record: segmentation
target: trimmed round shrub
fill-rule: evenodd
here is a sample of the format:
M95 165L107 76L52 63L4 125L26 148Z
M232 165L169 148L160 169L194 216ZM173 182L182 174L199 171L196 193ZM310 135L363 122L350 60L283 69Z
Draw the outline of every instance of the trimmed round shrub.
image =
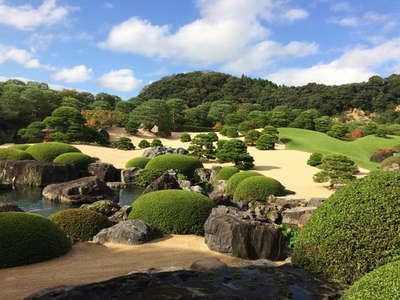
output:
M318 152L316 152L311 154L307 162L307 165L314 166L314 167L318 166L322 164L323 154Z
M0 160L34 160L34 158L28 153L24 151L16 149L8 148L1 148L0 151Z
M278 140L277 136L272 135L268 134L262 134L258 139L256 142L256 148L259 150L274 150L275 148L275 144Z
M146 194L138 198L132 205L132 210L128 218L131 219L138 219L143 220L156 227L163 232L167 234L189 234L204 235L204 224L212 209L215 205L213 201L201 194L193 192L180 190L163 190Z
M377 268L364 276L353 284L346 292L342 300L360 300L364 299L373 300L379 300L383 299L388 300L398 300L400 297L400 261L396 261Z
M400 231L399 221L400 209L400 171L387 172L383 171L374 171L364 178L352 182L337 191L316 210L301 231L295 246L293 260L295 264L312 271L345 283L352 283L375 268L399 257Z
M278 181L272 178L264 176L251 176L241 181L236 188L233 197L233 201L236 202L243 201L247 202L262 201L266 201L270 195L279 196L285 195L285 187Z
M71 248L71 243L64 233L55 224L44 217L38 215L20 212L2 212L0 215L0 268L3 268L30 264L43 261L60 256L68 252Z
M28 153L36 160L39 161L52 162L58 156L65 153L77 152L81 152L80 150L73 146L64 143L56 142L49 142L45 143L41 143L30 146L26 151Z
M115 147L120 150L134 150L135 148L135 147L130 139L126 137L121 137L116 141L114 143Z
M396 155L385 159L386 160L383 160L380 166L382 168L388 167L389 166L393 164L399 164L400 166L400 155Z
M153 139L150 145L152 146L150 147L159 147L163 146L163 145L161 141L162 140L157 139Z
M227 180L232 177L232 176L240 171L238 168L234 167L222 167L215 176L214 180L216 181L219 180Z
M146 140L141 140L138 145L139 147L139 148L143 149L148 148L151 146L149 142Z
M110 221L105 216L101 214L91 210L83 209L75 208L77 209L68 209L57 212L48 217L52 221L60 227L64 231L66 235L73 239L75 241L87 241L92 239L101 229L109 227L112 225Z
M143 157L137 157L128 161L125 165L126 168L132 168L137 167L143 169L144 169L147 164L150 160L149 158Z
M183 133L180 137L180 141L183 142L190 142L191 140L191 136L189 134L185 133Z
M186 155L176 154L165 154L156 157L150 160L146 165L145 169L155 170L166 171L170 169L174 169L190 178L194 176L195 169L199 168L203 168L202 162L198 159L194 157Z
M256 176L263 176L263 175L257 172L253 171L247 171L243 172L240 172L230 177L227 183L226 190L226 192L232 195L233 195L237 187L241 181L249 177Z
M88 169L89 164L94 163L95 159L85 154L76 152L71 152L73 153L65 153L58 156L54 159L54 162L70 164L75 166L78 169L83 171Z
M17 144L13 145L7 148L11 149L15 149L19 150L24 151L29 147L31 146L27 144Z

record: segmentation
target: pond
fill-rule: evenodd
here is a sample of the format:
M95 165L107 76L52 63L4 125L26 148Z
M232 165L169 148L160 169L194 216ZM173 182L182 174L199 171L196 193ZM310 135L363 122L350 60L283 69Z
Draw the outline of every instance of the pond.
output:
M26 212L30 212L39 214L44 216L48 216L60 210L79 207L82 204L76 204L60 203L47 200L43 199L41 194L42 190L41 188L23 188L19 187L17 190L9 191L4 191L0 192L0 203L11 203L16 205ZM142 188L132 186L125 189L119 190L119 204L120 206L132 204L141 194L143 190Z

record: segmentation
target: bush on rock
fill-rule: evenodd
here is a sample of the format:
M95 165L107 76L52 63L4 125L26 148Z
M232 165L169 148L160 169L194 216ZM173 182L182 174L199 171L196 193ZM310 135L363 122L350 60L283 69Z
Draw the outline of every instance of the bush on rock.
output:
M30 146L26 151L28 153L36 160L38 161L51 162L58 156L65 153L77 152L81 152L80 150L73 146L64 143L56 142L49 142L45 143L41 143Z
M400 165L400 155L396 155L385 159L381 164L380 166L381 168L382 169L390 166L396 164Z
M128 161L125 165L126 168L130 168L137 167L143 169L145 168L147 164L150 160L149 158L143 157L137 157Z
M222 167L215 176L214 180L216 181L219 180L227 180L232 177L232 176L240 171L238 168L234 167Z
M71 153L65 153L58 156L54 159L54 162L70 164L75 166L78 170L83 171L87 171L89 164L94 163L95 159L85 154L77 152L73 152Z
M0 151L0 160L33 160L33 157L28 153L24 151L16 149L8 148L1 148Z
M266 201L268 197L272 195L277 196L281 196L285 195L285 187L278 181L272 178L264 176L252 176L245 179L240 182L235 190L233 198L233 202L238 202L242 201L247 202L262 201Z
M195 234L200 235L204 234L204 224L214 206L214 202L205 196L198 193L180 190L165 190L148 193L138 198L132 205L132 210L128 219L140 219L154 226L166 234Z
M300 233L299 239L295 246L293 259L294 263L309 270L346 283L351 283L375 268L399 257L400 231L399 221L400 209L400 171L387 172L383 171L373 171L366 177L352 182L337 191L315 211Z
M165 154L156 157L149 161L146 166L145 169L153 170L166 171L170 169L174 169L190 178L194 176L195 169L199 168L203 168L203 165L200 160L194 157L186 155L176 154Z
M263 175L257 172L253 171L246 171L244 172L240 172L230 177L227 183L226 190L226 192L232 195L233 195L237 187L240 183L240 182L249 177L256 176L263 176Z
M51 215L49 219L59 226L65 233L65 234L71 238L75 241L86 241L90 240L102 229L108 227L112 225L110 221L103 215L94 211L85 209L65 209L67 210L62 210Z
M2 212L0 215L0 268L10 267L24 265L43 261L60 256L68 252L71 248L71 243L64 233L53 223L47 219L38 215L19 212Z

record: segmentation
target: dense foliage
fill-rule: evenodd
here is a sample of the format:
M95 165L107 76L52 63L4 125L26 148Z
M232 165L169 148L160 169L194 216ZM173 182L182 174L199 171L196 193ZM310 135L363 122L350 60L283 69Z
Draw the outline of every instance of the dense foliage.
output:
M387 172L383 171L373 171L365 178L356 180L340 189L321 205L313 214L300 233L299 239L296 243L293 259L294 263L307 269L346 283L351 283L357 280L362 276L379 266L399 258L400 230L399 222L400 206L400 187L398 183L400 179L400 171Z
M316 167L322 164L323 154L318 152L316 152L311 154L307 162L308 165Z
M400 166L400 155L396 155L385 159L381 164L381 168L383 168L389 166L393 164L399 164Z
M189 142L191 141L191 137L190 134L186 133L182 133L184 134L181 134L180 139L180 141L186 143L184 142Z
M151 147L151 144L146 140L141 140L138 145L139 147L139 148L143 149Z
M397 300L400 296L400 261L396 261L377 268L371 272L365 275L357 281L346 291L345 296L341 299L346 300L359 300L363 299L374 300L379 300L383 299L388 300Z
M257 172L251 171L247 171L243 172L240 172L235 174L230 177L227 183L226 190L226 192L232 195L233 195L237 187L240 183L240 182L249 177L256 176L263 176L263 175Z
M240 182L237 186L233 195L233 201L238 202L243 201L243 202L266 201L270 195L281 196L285 195L285 187L278 181L272 178L263 176L250 176Z
M126 137L121 137L116 141L114 143L115 147L120 150L134 150L135 148L135 147L130 139Z
M24 151L16 149L10 148L0 148L0 160L33 160L33 157L28 153Z
M43 261L63 255L71 249L71 243L63 232L53 223L47 219L38 215L19 212L2 212L0 215L0 268L10 267L24 265Z
M225 163L230 162L234 163L237 168L244 170L251 169L254 165L254 159L247 151L247 145L242 141L238 139L232 139L223 142L220 146L216 154L217 161L221 163Z
M108 227L112 225L110 221L103 215L94 211L85 209L65 209L57 212L48 217L52 221L60 227L65 233L68 236L75 241L86 241L90 240L102 229Z
M193 178L195 169L204 167L200 160L194 157L186 155L174 154L164 154L154 158L148 162L145 168L146 169L157 171L166 171L170 169L174 169L190 178Z
M143 171L142 169L138 176L135 177L134 180L133 184L136 186L144 188L146 187L155 180L161 176L164 172L163 170L144 169Z
M85 154L77 152L73 152L71 153L65 153L58 156L54 159L54 162L64 163L73 165L79 170L83 172L87 171L89 165L95 161L95 159Z
M214 179L215 181L220 180L229 180L232 176L240 171L238 168L234 167L222 167L215 176Z
M147 164L150 160L149 158L143 157L135 157L137 158L133 158L126 163L125 166L127 168L132 168L137 167L143 169L144 169Z
M204 224L214 206L214 202L203 195L193 192L178 190L165 190L148 193L138 198L132 205L132 210L128 219L139 219L145 221L159 229L163 232L169 234L193 234L200 235L204 234Z
M11 149L15 149L19 150L24 151L31 146L27 144L16 144L14 145L7 147Z
M49 142L43 143L35 144L27 148L26 152L32 156L35 160L40 161L51 162L57 157L62 154L67 153L77 152L81 152L80 150L73 146L67 144L56 142Z

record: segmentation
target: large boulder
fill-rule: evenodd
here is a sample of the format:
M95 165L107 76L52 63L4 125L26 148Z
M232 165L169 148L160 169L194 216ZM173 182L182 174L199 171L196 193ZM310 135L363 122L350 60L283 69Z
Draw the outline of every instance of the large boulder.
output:
M265 223L254 220L250 220L248 216L236 208L223 206L219 206L213 209L204 226L205 234L205 241L210 249L219 252L246 259L257 259L264 258L272 260L280 260L285 258L286 239L281 233L277 225Z
M160 231L149 224L141 220L130 220L126 221L123 221L111 227L101 230L93 239L94 242L99 244L112 243L117 243L131 245L136 245L145 243L154 239L162 237L163 234Z
M92 203L101 200L107 200L116 201L117 197L116 193L103 182L94 176L86 177L64 183L48 185L42 192L43 197L49 200L61 202L74 203Z
M194 178L195 182L210 182L211 175L212 171L211 169L203 168L199 168L195 170L194 174Z
M182 148L176 148L161 146L157 146L159 147L155 147L147 149L143 152L142 156L145 157L152 159L154 157L166 154L187 154L188 152L186 149Z
M161 190L180 189L180 187L176 173L174 172L167 171L146 187L142 194L146 194L152 192Z
M132 184L135 180L137 176L141 173L143 169L136 167L132 167L134 168L129 168L121 170L121 182L125 184Z
M73 165L62 163L31 161L0 161L0 182L8 184L18 185L41 186L45 186L50 184L64 182L76 179L79 177L79 173Z
M231 199L231 197L229 194L225 193L227 182L228 181L223 180L219 180L214 182L213 181L212 191L208 196L209 198L219 205L224 205L229 203Z
M121 207L116 202L109 200L101 200L95 202L91 204L84 204L79 208L88 209L94 211L95 211L108 217L111 216L120 210Z
M310 218L312 214L317 208L318 207L307 206L309 207L297 207L288 209L283 211L282 214L282 224L287 225L285 226L296 228L300 228L304 226L305 224Z
M114 223L116 223L127 220L130 213L132 209L132 206L128 205L124 205L126 206L123 206L116 212L111 216L109 218L110 221Z
M91 164L88 167L88 173L92 176L96 176L101 180L105 182L116 182L120 181L121 175L121 170L117 169L111 164L105 163L96 162Z

